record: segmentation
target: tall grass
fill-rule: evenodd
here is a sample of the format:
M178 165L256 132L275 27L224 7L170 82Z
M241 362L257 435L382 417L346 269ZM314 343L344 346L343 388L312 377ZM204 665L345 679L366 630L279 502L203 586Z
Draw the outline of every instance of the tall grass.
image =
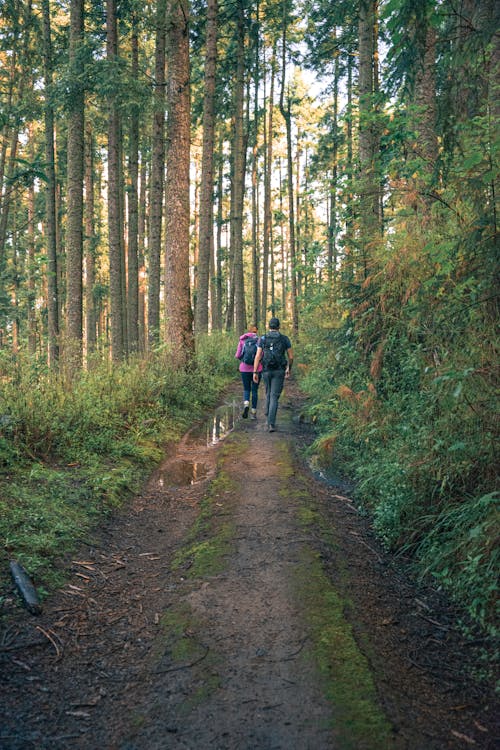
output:
M100 519L138 488L162 457L168 443L173 441L214 402L223 387L234 374L233 358L234 341L223 335L198 340L194 364L187 372L169 364L163 355L118 366L102 363L68 382L61 376L42 371L30 364L14 364L4 356L0 364L0 585L7 583L8 559L17 558L34 577L41 590L47 590L61 582L55 562L82 539L86 539Z
M488 377L489 369L486 339L481 339L482 362L474 349L473 334L448 352L438 371L428 365L428 353L419 341L411 339L401 325L387 335L383 358L376 362L377 351L370 360L359 345L355 327L347 320L327 327L316 324L317 309L312 316L310 331L303 334L302 386L310 395L310 410L319 430L314 449L325 467L340 469L354 480L357 501L372 517L374 529L388 549L404 553L412 559L415 571L449 593L481 628L493 637L497 634L498 612L499 519L496 465L496 443L494 419L496 395L493 382Z

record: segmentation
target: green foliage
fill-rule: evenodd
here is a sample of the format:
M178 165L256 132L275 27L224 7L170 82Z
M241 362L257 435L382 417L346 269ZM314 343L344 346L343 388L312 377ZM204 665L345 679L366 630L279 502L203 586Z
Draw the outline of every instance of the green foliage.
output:
M433 208L432 221L426 226L402 209L391 238L372 255L372 274L360 285L340 286L316 299L306 315L302 336L305 363L301 383L311 395L310 411L320 434L313 448L325 466L345 471L355 480L358 503L372 515L374 528L388 548L412 555L417 571L438 581L487 632L495 633L495 575L498 570L498 528L496 455L497 433L497 405L495 317L494 252L488 220L483 207L450 186ZM463 164L462 181L472 162Z
M2 378L0 389L0 535L2 550L2 568L6 571L8 558L16 558L48 588L59 582L53 562L89 535L101 516L120 503L132 492L138 490L142 481L163 456L165 443L174 439L215 400L224 383L233 376L232 361L234 341L229 337L221 335L199 341L197 355L188 372L172 367L159 357L148 362L139 361L118 367L102 364L68 383L63 378L28 366L18 367L5 357L0 363Z

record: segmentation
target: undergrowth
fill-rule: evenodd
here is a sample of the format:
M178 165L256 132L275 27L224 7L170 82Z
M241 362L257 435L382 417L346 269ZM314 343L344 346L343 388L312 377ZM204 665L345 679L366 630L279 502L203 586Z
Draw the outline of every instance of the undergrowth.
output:
M381 342L367 348L367 322L354 319L329 301L323 299L323 318L329 321L318 325L318 308L313 310L302 334L300 384L310 396L310 415L319 433L312 450L324 468L348 475L354 482L358 506L372 517L374 529L387 548L410 558L417 575L447 592L461 607L492 644L497 634L498 613L497 582L499 563L499 520L496 466L495 393L493 374L494 348L485 335L477 342L477 321L471 321L454 342L437 328L415 336L407 319L393 319Z
M194 365L185 371L168 364L162 355L113 367L107 363L99 365L68 382L61 376L41 371L28 363L21 365L5 359L1 362L0 408L0 585L3 590L8 581L8 560L17 559L33 577L41 594L62 582L57 561L82 540L87 540L100 519L138 489L162 457L168 444L178 439L184 430L214 404L222 388L234 375L233 359L234 341L227 336L199 339Z

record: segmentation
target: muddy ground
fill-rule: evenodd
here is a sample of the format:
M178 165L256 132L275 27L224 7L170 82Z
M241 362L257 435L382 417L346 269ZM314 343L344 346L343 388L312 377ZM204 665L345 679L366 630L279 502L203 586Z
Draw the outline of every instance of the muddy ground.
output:
M227 396L226 404L205 423L190 431L153 476L145 489L66 562L69 582L44 604L42 616L33 617L19 603L14 590L7 593L0 637L0 749L11 750L38 748L97 750L278 750L483 748L500 747L494 693L466 674L478 646L463 639L456 626L460 613L433 589L417 586L401 561L383 552L343 486L333 486L314 476L301 456L312 435L300 418L301 398L291 382L282 398L276 433L267 434L261 402L257 421L238 419L237 387Z

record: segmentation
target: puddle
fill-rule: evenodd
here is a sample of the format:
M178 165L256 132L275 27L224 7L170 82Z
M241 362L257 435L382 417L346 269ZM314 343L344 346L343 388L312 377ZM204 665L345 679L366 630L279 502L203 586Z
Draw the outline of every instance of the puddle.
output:
M224 404L216 409L212 416L190 434L192 438L206 441L206 446L215 445L222 440L231 432L239 418L241 407L238 402L234 401L232 403Z
M312 456L308 461L309 468L315 477L331 487L337 488L345 494L353 494L355 487L354 483L347 478L335 473L335 466L328 469L323 468L318 465L317 458L316 456Z
M240 416L241 407L238 402L234 401L220 406L213 412L211 416L200 425L192 430L189 435L189 453L196 453L196 446L202 447L215 445L225 438L233 429ZM199 461L179 458L168 462L157 473L157 484L161 487L174 488L187 487L207 478L209 471L209 465Z
M208 473L208 467L203 463L194 461L182 460L177 460L167 468L158 472L158 484L162 487L180 487L192 485L206 478Z

